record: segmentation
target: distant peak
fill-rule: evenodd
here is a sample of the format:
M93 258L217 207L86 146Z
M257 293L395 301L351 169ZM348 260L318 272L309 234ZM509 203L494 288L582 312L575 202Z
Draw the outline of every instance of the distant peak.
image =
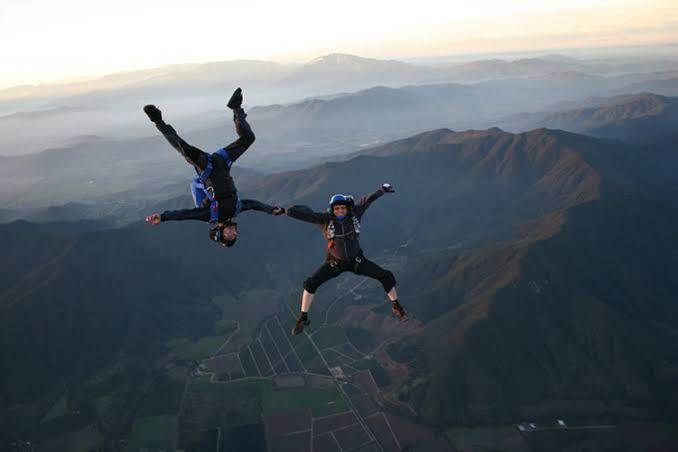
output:
M644 92L625 96L620 96L619 98L628 102L651 100L661 101L665 102L670 101L670 98L666 96L650 92Z
M432 137L440 137L445 136L450 134L454 134L457 133L448 128L441 128L432 130L424 132L423 132L415 136L422 138L425 137L429 138Z
M558 140L564 140L570 138L574 138L578 137L587 139L591 137L589 137L564 130L560 129L545 128L544 127L525 132L519 134L532 138L550 138Z
M330 54L324 55L316 58L308 62L308 64L326 64L330 63L332 64L341 63L349 61L353 61L366 60L365 58L350 54L338 53L332 53Z
M458 136L466 138L476 137L493 136L497 136L509 133L497 127L492 127L487 129L471 129L460 132L458 132Z

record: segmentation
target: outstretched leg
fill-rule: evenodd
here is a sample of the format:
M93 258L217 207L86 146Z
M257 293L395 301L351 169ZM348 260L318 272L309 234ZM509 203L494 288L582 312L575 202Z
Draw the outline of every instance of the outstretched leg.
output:
M331 279L339 275L342 271L338 264L333 264L329 262L325 262L315 273L304 282L304 291L302 296L300 317L298 318L292 331L292 335L298 335L303 331L304 327L309 325L310 321L307 317L316 292L321 285Z
M249 124L246 119L246 114L242 108L242 91L239 87L233 94L227 105L233 112L233 120L235 124L236 132L239 138L222 149L228 154L228 162L229 166L234 162L252 145L255 140L255 136Z
M189 144L181 138L172 126L164 122L160 110L153 105L145 105L144 110L151 120L169 143L181 154L188 163L195 167L200 171L204 170L207 165L208 159L208 154L197 148Z
M392 304L392 311L400 320L404 320L407 316L405 311L398 301L398 297L396 289L395 290L396 281L393 273L381 267L380 266L364 257L360 257L360 260L356 262L353 272L359 275L370 277L379 281L382 285L388 297Z

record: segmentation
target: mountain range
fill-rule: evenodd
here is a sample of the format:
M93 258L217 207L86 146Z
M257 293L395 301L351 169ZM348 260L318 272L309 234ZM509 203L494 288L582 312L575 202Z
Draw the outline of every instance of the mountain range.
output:
M361 239L366 255L395 272L401 301L413 318L407 324L392 323L380 285L344 277L323 287L313 308L310 334L319 343L336 336L367 357L383 411L406 417L436 431L527 422L548 423L556 419L675 424L678 407L678 309L676 305L678 262L678 146L675 74L667 64L656 72L633 73L611 61L581 61L561 56L428 67L335 54L298 66L248 62L180 66L110 77L102 90L96 83L69 87L69 105L94 105L117 98L137 104L142 94L201 92L207 99L252 72L255 97L274 85L293 99L311 84L319 96L247 109L258 140L233 170L242 196L284 206L303 204L322 211L331 193L367 194L389 181L397 191L378 199L363 217ZM174 437L187 434L183 399L207 403L186 389L194 384L214 394L227 386L205 381L203 358L221 350L240 352L264 326L296 314L302 283L322 261L327 245L316 228L290 219L249 212L238 218L240 236L235 247L226 249L209 242L205 225L188 222L150 226L140 221L144 214L191 206L186 183L193 172L151 127L144 136L112 139L85 132L39 154L0 158L0 222L0 265L0 449L19 437L42 442L92 429L112 444L131 437L150 400L175 417ZM221 146L233 135L228 114L175 117L170 100L165 114L187 140L207 150ZM62 120L70 115L95 115L94 110L61 108L58 99L49 109L0 117L0 127ZM222 417L199 403L187 411L205 421L194 425L220 425ZM171 397L157 396L169 376L177 377ZM44 98L18 97L6 102L53 102L47 87ZM310 356L307 342L291 342L295 354ZM256 405L256 397L240 406L228 400L229 411Z
M675 125L678 120L678 98L658 95L651 93L642 93L633 95L616 96L608 98L592 98L571 106L566 110L555 112L524 114L519 117L523 124L516 124L511 128L534 127L545 127L561 129L606 138L613 138L640 143L656 140L666 140L675 135Z
M503 103L507 93L516 92L513 100L518 111L532 111L549 103L595 95L611 95L649 91L664 95L676 95L675 86L677 62L667 61L615 59L577 59L561 55L547 55L533 58L480 60L468 63L426 65L359 57L354 55L330 54L299 64L284 65L273 62L244 60L168 66L105 76L99 79L56 85L43 85L11 88L0 92L0 127L3 137L0 155L14 155L38 152L48 147L61 147L75 136L85 135L140 137L146 133L138 108L147 103L156 103L174 112L177 119L190 124L193 130L212 119L236 86L242 86L246 93L246 106L297 103L300 99L319 98L381 86L395 88L409 85L462 83L467 84L490 84L481 88L486 95L479 103L491 111L494 102ZM480 124L485 115L474 119L471 114L468 120L477 119L475 124L444 124L452 128L486 127L494 124ZM520 108L531 98L534 102L529 109ZM410 133L438 126L433 124ZM406 136L386 137L385 141Z
M675 187L675 179L656 177L657 168L675 163L677 147L660 154L647 153L645 146L547 129L514 134L495 129L459 132L441 128L360 152L345 161L327 163L304 170L273 174L256 182L248 192L254 197L281 205L308 204L320 210L334 192L368 193L384 182L392 183L398 192L376 202L364 218L362 240L367 256L379 257L387 250L402 249L398 288L404 304L425 328L390 344L388 354L408 370L403 384L391 395L413 407L420 417L431 425L481 424L566 415L571 417L618 416L645 419L670 418L678 406L676 328L678 313L675 304L678 244L675 234L678 212L662 196ZM203 225L179 223L154 228L138 223L115 229L94 222L62 224L16 222L0 226L4 255L0 292L3 394L7 394L2 414L14 435L32 429L60 394L112 373L106 384L116 391L144 390L153 362L175 338L219 333L216 310L209 297L266 287L297 298L300 281L323 259L323 239L307 225L254 213L239 220L242 236L234 248L225 250L208 243ZM125 433L137 397L132 394L117 412L111 432ZM347 309L339 319L342 326L369 331L368 316L353 317ZM188 202L185 195L165 206ZM376 283L369 292L381 298Z
M619 139L646 146L649 153L666 153L667 161L655 166L655 173L665 180L671 180L674 169L670 156L675 138L675 98L651 93L605 97L600 96L552 104L548 93L554 91L565 92L567 83L542 81L541 87L533 81L506 80L473 85L452 84L411 86L400 88L377 87L353 93L294 103L252 108L248 113L258 141L237 165L266 172L312 166L324 161L345 159L360 149L364 149L406 136L431 127L482 128L494 123L507 130L518 132L540 128L560 129L604 138ZM184 190L178 180L187 180L192 173L160 137L115 139L89 135L79 137L60 147L28 156L0 157L0 207L11 210L3 218L45 218L40 209L77 202L89 204L87 218L100 218L108 212L119 218L133 214L149 206L148 198L165 199L167 187L174 184L169 196L177 196ZM180 120L175 121L171 110L165 115L188 141L207 150L216 149L234 137L229 119L221 112L198 129ZM238 170L244 194L258 178L255 172ZM143 117L139 119L148 134L155 131ZM513 113L522 110L533 110L540 105L542 110L531 113ZM645 165L662 160L658 157L640 162ZM589 92L596 93L596 81Z

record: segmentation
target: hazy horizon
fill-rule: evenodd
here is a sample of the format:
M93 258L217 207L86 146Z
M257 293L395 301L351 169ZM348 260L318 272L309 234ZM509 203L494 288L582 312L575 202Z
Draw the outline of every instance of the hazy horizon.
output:
M415 9L379 1L364 5L349 1L329 11L307 0L301 0L281 5L264 1L249 7L207 1L202 8L187 7L179 2L146 2L141 7L128 1L112 6L91 4L76 0L55 6L41 0L26 3L0 6L0 39L14 44L3 53L3 73L0 77L0 90L24 85L66 83L91 79L114 73L135 71L176 64L196 64L215 61L264 60L285 63L301 63L324 54L343 53L383 59L419 59L537 51L556 52L566 49L602 49L675 44L678 40L678 6L666 0L643 2L638 0L558 1L545 4L531 0L517 4L483 0L469 6L459 2L440 2L426 0ZM266 11L264 15L253 15L251 11Z
M457 53L434 55L409 55L391 56L367 55L340 51L324 53L308 58L288 61L272 59L261 59L253 58L214 60L209 60L193 62L171 62L153 66L129 68L94 74L82 74L64 78L28 83L23 83L6 86L0 85L0 91L27 86L37 86L64 85L92 81L109 76L138 72L167 67L190 65L198 65L222 62L252 61L271 62L290 66L306 64L318 58L335 54L342 54L371 59L400 61L415 64L447 64L472 62L487 59L503 59L508 60L524 58L537 58L549 55L561 55L571 57L583 58L615 56L616 52L647 52L642 56L649 57L654 56L651 49L657 50L669 47L678 47L678 41L654 44L586 47L576 48L569 47L555 48L542 48L488 52ZM657 58L663 57L668 52L658 52Z

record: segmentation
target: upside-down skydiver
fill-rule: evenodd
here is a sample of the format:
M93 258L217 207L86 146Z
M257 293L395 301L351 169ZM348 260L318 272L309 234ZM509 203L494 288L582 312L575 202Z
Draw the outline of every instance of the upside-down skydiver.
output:
M145 105L144 111L170 144L195 168L197 175L191 182L191 187L195 208L153 214L146 217L146 221L155 225L165 221L188 220L198 220L210 223L209 237L213 240L229 247L235 243L238 234L237 225L233 220L240 213L249 210L254 210L276 215L286 213L283 208L265 204L256 200L240 199L230 171L232 164L255 142L255 136L246 119L246 114L242 108L242 90L237 88L226 105L233 111L233 118L238 139L225 147L209 154L189 144L179 136L172 126L164 122L161 111L154 105Z

